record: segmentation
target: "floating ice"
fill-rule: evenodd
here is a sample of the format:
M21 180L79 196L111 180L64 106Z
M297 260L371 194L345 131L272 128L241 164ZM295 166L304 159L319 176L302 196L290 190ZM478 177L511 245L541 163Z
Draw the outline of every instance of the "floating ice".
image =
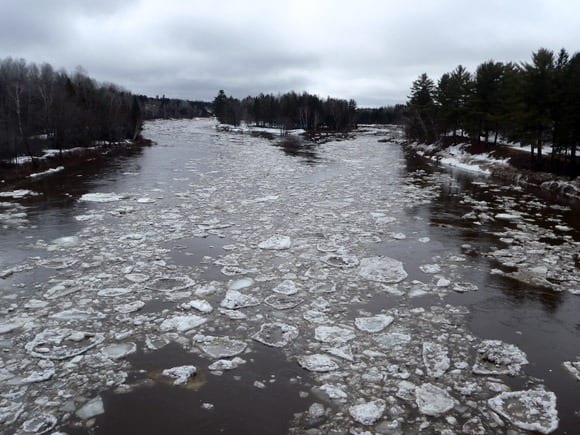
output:
M125 278L130 281L134 283L142 283L148 280L149 276L145 274L137 273L130 273L125 275Z
M407 276L407 274L403 267L403 265L400 261L387 257L371 257L369 258L364 258L360 263L359 274L364 278L368 280L384 283L396 283L404 280Z
M326 324L331 322L331 321L328 316L324 313L317 310L308 310L303 313L303 318L309 322L319 324Z
M244 341L228 338L230 337L204 337L203 341L198 344L199 348L211 357L215 359L231 357L235 356L241 353L246 349L247 345Z
M85 403L78 411L77 409L76 415L83 420L87 420L96 416L104 413L104 406L101 398L98 396Z
M115 307L115 311L116 311L122 314L127 314L132 313L138 311L146 305L143 301L137 300L139 301L135 301L120 305L119 305Z
M393 332L395 333L387 333L373 336L374 341L383 349L390 349L390 348L406 344L411 341L411 336L407 334Z
M267 305L279 310L284 310L294 308L300 304L304 301L302 298L280 294L272 295L265 298L264 301Z
M6 198L21 199L30 196L36 196L40 195L39 193L31 191L31 190L24 189L21 189L12 191L4 192L0 192L0 198Z
M436 264L426 264L420 266L419 269L423 272L427 274L435 274L440 272L441 270L440 266Z
M281 235L274 235L268 239L258 244L258 247L265 250L285 250L291 248L291 240L289 237Z
M76 282L70 280L66 280L59 283L50 288L45 292L43 296L47 299L57 299L71 294L77 292L81 289Z
M285 346L298 337L299 333L297 328L291 325L279 322L270 323L262 324L259 331L252 336L253 339L271 347L283 347Z
M300 366L307 370L315 372L327 372L332 371L338 369L338 366L329 356L321 354L314 354L312 355L308 355L300 356L297 360Z
M125 198L124 196L113 193L89 193L81 196L79 201L94 202L104 203L109 202L114 202L119 201Z
M417 386L415 390L416 402L419 408L419 411L423 414L435 417L445 413L450 410L455 406L455 401L446 391L430 383L427 383Z
M39 358L46 359L61 360L68 359L86 352L104 341L104 335L99 333L95 334L91 333L77 331L73 331L69 329L58 329L54 330L46 330L36 335L32 341L28 342L25 346L30 355Z
M68 321L77 320L96 319L105 317L105 315L101 313L89 310L68 309L48 316L53 319Z
M574 376L575 376L578 381L580 381L580 361L574 361L576 362L568 361L563 363L563 366Z
M505 343L499 340L484 340L478 347L478 354L473 369L473 373L486 375L493 374L504 374L515 375L519 373L521 366L528 363L526 354L514 345Z
M460 283L455 283L452 287L454 291L462 293L469 291L477 291L478 289L477 285L467 282L458 282Z
M191 365L185 365L162 370L162 375L170 378L174 379L173 385L182 385L188 382L189 379L196 374L197 370L195 366Z
M326 264L334 267L343 268L354 268L359 264L359 260L355 256L342 253L332 253L321 257L321 261Z
M55 373L55 366L53 362L49 360L40 360L38 364L38 371L34 366L31 372L28 372L26 376L23 374L19 375L15 375L9 372L4 372L3 374L0 368L0 380L11 386L17 386L47 381L53 377ZM28 365L27 370L31 368ZM0 417L0 423L2 420Z
M234 369L247 362L243 359L238 357L234 357L234 358L230 360L222 359L216 361L208 366L208 369L212 371L222 371Z
M26 433L32 433L38 435L45 434L51 432L56 425L59 420L53 415L44 413L39 415L25 421L22 426L22 430Z
M311 293L318 294L332 293L336 292L336 284L331 282L322 282L324 283L319 283L310 288L309 290Z
M495 215L495 219L512 221L515 220L521 219L521 215L517 214L499 213Z
M346 360L352 362L354 361L354 358L351 346L349 345L343 345L345 346L324 348L322 349L329 354Z
M285 295L292 295L298 292L297 286L296 285L294 281L290 280L284 280L279 284L272 289L273 292Z
M228 290L240 290L251 286L254 284L254 280L251 278L240 278L242 279L235 280L231 282L228 286Z
M349 407L349 412L352 418L357 422L364 425L371 425L380 419L385 411L386 407L386 403L383 399L378 399L373 401L356 405Z
M315 330L315 338L320 341L326 343L337 344L346 343L356 337L356 335L353 330L354 329L344 327L334 326L318 326Z
M346 393L339 387L335 385L329 384L323 384L320 388L320 390L327 394L330 399L332 399L342 401L348 397L347 393Z
M137 349L137 345L131 341L127 343L112 344L102 348L101 352L109 358L116 360L121 359L131 354L135 353Z
M203 317L195 315L180 315L167 319L162 322L160 326L160 330L164 332L172 331L183 332L190 330L197 327L201 325L207 321L207 319Z
M23 321L19 319L15 319L17 320L4 320L0 321L0 334L5 334L13 331L20 328L24 325Z
M148 284L147 288L163 292L175 292L183 290L195 285L195 281L190 278L186 276L178 276L174 277L161 277L154 280Z
M556 407L556 395L552 392L537 390L525 390L527 391L505 392L488 400L489 407L496 412L504 417L520 429L535 431L545 434L551 433L557 429L559 422Z
M435 378L441 377L450 367L450 360L448 354L447 348L437 343L429 342L424 342L423 345L422 356L428 375Z
M203 313L210 313L214 310L211 304L205 300L192 300L192 301L182 304L181 307L185 309L193 308Z
M122 296L127 294L131 292L133 290L126 288L108 288L98 291L97 295L101 297L113 297Z
M61 248L68 248L76 246L80 243L79 237L75 236L68 236L64 237L58 238L51 242L47 249L48 251L55 250Z
M255 297L250 295L246 295L236 290L228 290L225 296L220 305L224 308L229 309L237 309L249 307L258 305L261 302Z
M362 331L373 333L380 332L391 324L395 320L392 316L381 314L375 316L369 317L363 317L355 319L355 324L358 329Z

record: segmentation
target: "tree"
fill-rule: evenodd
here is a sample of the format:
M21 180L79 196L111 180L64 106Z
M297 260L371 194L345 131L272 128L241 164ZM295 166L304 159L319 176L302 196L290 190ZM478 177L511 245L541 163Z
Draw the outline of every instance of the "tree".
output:
M435 128L435 110L434 95L435 87L434 82L430 79L426 73L423 73L413 82L409 99L408 108L408 118L406 122L406 131L408 136L413 139L428 143L432 142L436 139Z
M453 141L455 141L457 130L464 126L467 117L468 111L467 103L470 96L472 85L470 73L460 64L452 73L443 74L438 83L437 89L434 96L435 100L438 105L438 120L441 132L446 133L451 129L453 136Z

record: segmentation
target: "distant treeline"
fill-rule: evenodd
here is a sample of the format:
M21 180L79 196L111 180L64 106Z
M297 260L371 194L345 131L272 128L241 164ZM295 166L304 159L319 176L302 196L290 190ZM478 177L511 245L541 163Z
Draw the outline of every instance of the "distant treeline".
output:
M243 121L265 127L279 128L284 130L293 129L303 129L310 131L325 129L336 131L344 131L352 129L356 124L356 102L352 100L347 100L331 98L322 99L318 96L306 93L299 94L295 92L290 92L278 95L262 94L256 97L247 97L241 100L227 95L221 89L213 102L214 113L220 123L238 125Z
M357 124L404 124L406 109L405 105L398 104L393 106L388 106L377 108L358 108L356 118L357 120Z
M571 58L563 48L558 54L542 48L532 54L532 62L519 64L496 62L492 60L480 64L473 75L461 65L451 72L443 74L436 84L424 73L412 84L411 93L407 105L406 132L409 139L426 143L431 143L445 136L451 136L453 142L469 137L471 141L491 145L503 139L530 146L532 159L542 160L542 146L546 144L552 145L552 158L559 157L575 164L577 149L580 142L580 54L576 53Z
M176 119L213 116L211 103L202 101L194 101L179 99L171 99L164 97L150 97L139 94L138 99L140 104L142 115L144 120L159 119Z
M83 146L89 146L99 141L113 142L136 138L140 133L142 117L138 99L129 92L109 83L100 84L79 70L72 74L62 71L55 71L50 64L37 65L21 59L8 58L0 61L0 158L10 158L23 154L32 155L40 148L55 148L62 149Z

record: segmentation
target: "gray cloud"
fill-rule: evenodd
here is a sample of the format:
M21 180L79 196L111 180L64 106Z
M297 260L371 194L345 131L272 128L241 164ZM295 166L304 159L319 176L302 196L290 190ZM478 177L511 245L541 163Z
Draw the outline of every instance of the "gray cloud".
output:
M426 72L435 79L461 63L473 71L478 64L489 59L501 61L527 61L534 50L545 47L557 50L562 47L575 52L580 35L575 17L580 16L580 4L574 0L513 0L509 1L411 0L404 3L393 0L341 0L245 1L223 0L219 2L167 0L101 0L97 2L81 0L4 0L0 17L0 57L23 57L30 61L45 62L71 70L81 64L96 80L113 82L139 93L197 99L212 99L220 88L238 97L264 92L307 91L325 95L356 99L360 105L378 105L404 101L411 83L420 73Z

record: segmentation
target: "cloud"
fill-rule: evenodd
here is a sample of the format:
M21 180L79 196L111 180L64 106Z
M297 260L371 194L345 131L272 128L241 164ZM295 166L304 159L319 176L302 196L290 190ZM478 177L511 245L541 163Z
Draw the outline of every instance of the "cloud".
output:
M101 0L97 2L74 0L5 0L0 18L0 57L23 57L30 61L45 62L71 70L81 64L96 80L113 82L139 93L197 99L212 99L219 88L238 97L264 92L307 91L325 95L356 99L361 104L379 105L405 101L412 80L424 71L434 78L462 63L473 71L478 64L491 58L501 61L526 61L533 51L543 46L556 50L563 46L574 52L580 33L575 18L580 15L580 4L574 1L520 0L505 1L411 0L404 3L393 0L333 0L306 1L224 0L219 2L167 0Z

